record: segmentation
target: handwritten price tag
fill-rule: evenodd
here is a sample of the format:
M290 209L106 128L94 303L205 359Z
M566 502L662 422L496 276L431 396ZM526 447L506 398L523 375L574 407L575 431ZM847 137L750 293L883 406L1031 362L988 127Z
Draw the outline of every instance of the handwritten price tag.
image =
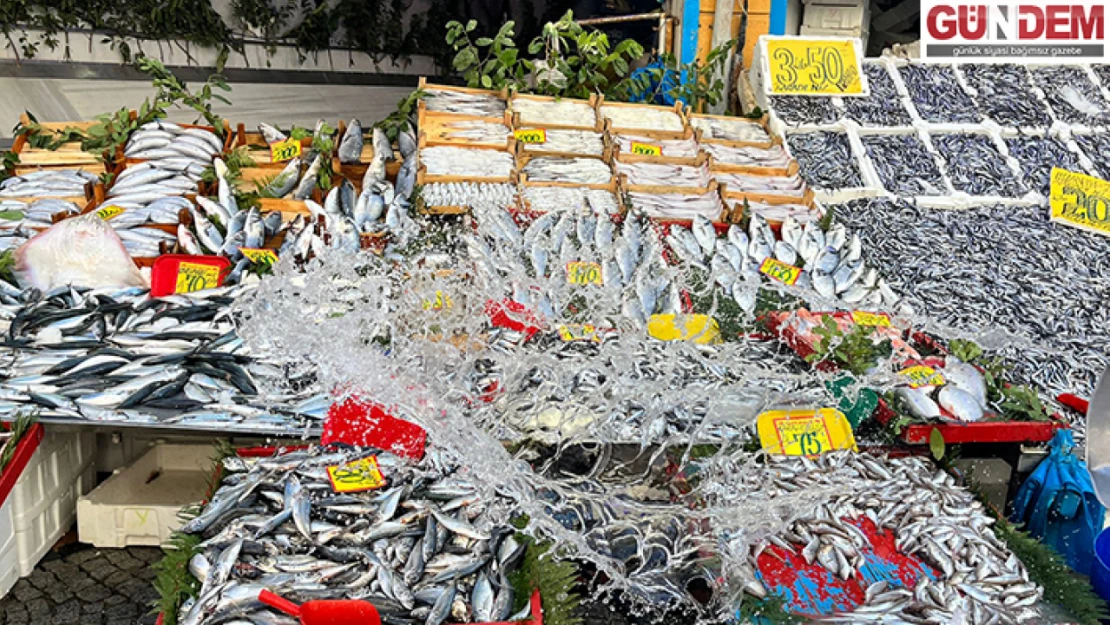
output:
M1094 232L1106 236L1110 235L1110 183L1094 177L1054 167L1051 172L1050 181L1050 198L1051 220Z
M178 266L175 293L188 293L218 287L220 267L195 263L183 262Z
M899 372L899 374L908 377L910 388L919 388L925 386L938 386L946 384L944 376L933 368L924 365L910 367Z
M257 248L239 248L242 253L253 263L260 264L273 264L278 261L278 257L274 250Z
M565 342L586 341L600 342L600 336L595 325L590 324L560 324L557 329L561 339Z
M801 268L787 264L772 258L766 258L760 266L760 272L771 278L789 286L795 285L802 272Z
M662 146L658 145L638 142L631 142L631 153L641 155L658 156L662 156Z
M832 408L824 408L817 410L810 409L790 410L772 410L760 414L757 419L757 428L763 448L773 454L816 456L831 450L856 449L856 443L849 423L842 413Z
M103 220L108 221L123 213L125 209L121 207L113 205L109 205L99 209L95 212L96 216Z
M546 143L546 129L522 129L514 132L517 141L526 144L541 144Z
M291 138L286 140L270 144L271 158L271 162L275 163L288 161L302 154L302 147L300 141Z
M889 315L885 313L874 313L863 311L853 311L851 314L853 320L856 324L864 326L885 327L891 327L891 321Z
M376 489L382 487L386 482L381 472L376 456L372 455L343 465L329 466L327 472L334 492L344 493L357 492Z
M452 298L441 291L437 289L434 300L425 300L423 303L424 310L436 310L451 309L453 306L453 302Z
M832 39L822 40L791 38L768 38L766 43L768 79L764 82L772 95L830 95L835 96L867 94L860 70L858 39Z
M575 261L567 262L567 269L568 283L572 284L583 285L591 284L598 285L603 285L603 280L601 267L600 263Z

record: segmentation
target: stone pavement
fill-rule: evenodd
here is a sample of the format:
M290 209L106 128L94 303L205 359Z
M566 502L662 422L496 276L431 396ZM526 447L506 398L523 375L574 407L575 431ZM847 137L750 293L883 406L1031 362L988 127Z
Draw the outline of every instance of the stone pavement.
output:
M157 617L151 613L151 604L158 596L152 585L155 573L151 565L162 558L161 549L151 547L133 547L122 549L100 549L87 545L71 544L56 552L49 552L29 576L18 581L10 592L0 603L0 625L152 625Z

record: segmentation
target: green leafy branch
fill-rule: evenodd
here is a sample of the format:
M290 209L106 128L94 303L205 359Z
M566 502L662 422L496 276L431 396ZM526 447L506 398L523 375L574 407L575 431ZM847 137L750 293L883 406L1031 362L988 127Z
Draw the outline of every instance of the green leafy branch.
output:
M874 328L869 326L854 325L848 334L841 331L833 315L824 315L821 325L815 327L813 331L819 338L814 347L814 351L805 358L811 364L829 360L839 367L856 375L863 375L882 359L890 356L893 350L890 339L884 339L877 343L872 340Z
M477 20L471 19L464 25L456 20L447 23L446 41L456 52L451 65L456 72L461 72L470 88L500 89L506 85L517 86L522 85L526 69L519 59L519 51L513 38L515 22L509 21L502 25L494 37L480 37L475 40L471 40L471 34L477 27Z
M213 127L218 136L225 136L224 120L212 110L212 101L216 100L226 105L232 104L228 99L216 91L230 92L231 88L221 74L211 74L198 92L194 92L158 60L145 56L141 56L135 61L138 70L150 76L153 84L160 91L155 101L194 109L198 114L198 118L204 118L208 125Z

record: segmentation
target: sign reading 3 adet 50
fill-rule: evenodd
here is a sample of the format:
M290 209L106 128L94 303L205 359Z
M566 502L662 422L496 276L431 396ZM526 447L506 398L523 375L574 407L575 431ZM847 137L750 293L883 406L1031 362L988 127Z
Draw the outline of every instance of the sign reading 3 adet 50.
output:
M1049 59L1055 62L1087 62L1107 59L1105 4L1091 1L1038 3L988 0L982 1L922 0L922 56L925 60L956 62L1027 62Z

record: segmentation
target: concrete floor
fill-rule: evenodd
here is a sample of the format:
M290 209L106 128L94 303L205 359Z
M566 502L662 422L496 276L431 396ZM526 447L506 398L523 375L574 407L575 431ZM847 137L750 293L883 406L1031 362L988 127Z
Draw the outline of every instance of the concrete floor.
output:
M319 117L334 123L339 119L359 118L365 125L380 120L395 110L397 102L410 93L412 88L384 86L312 85L241 83L232 85L232 92L224 95L233 103L230 107L217 103L214 108L219 114L237 123L244 123L250 128L264 121L286 127L292 123L311 127ZM98 114L123 108L137 108L144 100L153 96L155 91L148 82L92 79L0 78L0 134L0 138L10 138L21 113L28 109L42 122L56 122L89 120ZM172 110L170 116L173 121L192 122L196 116L192 110Z

